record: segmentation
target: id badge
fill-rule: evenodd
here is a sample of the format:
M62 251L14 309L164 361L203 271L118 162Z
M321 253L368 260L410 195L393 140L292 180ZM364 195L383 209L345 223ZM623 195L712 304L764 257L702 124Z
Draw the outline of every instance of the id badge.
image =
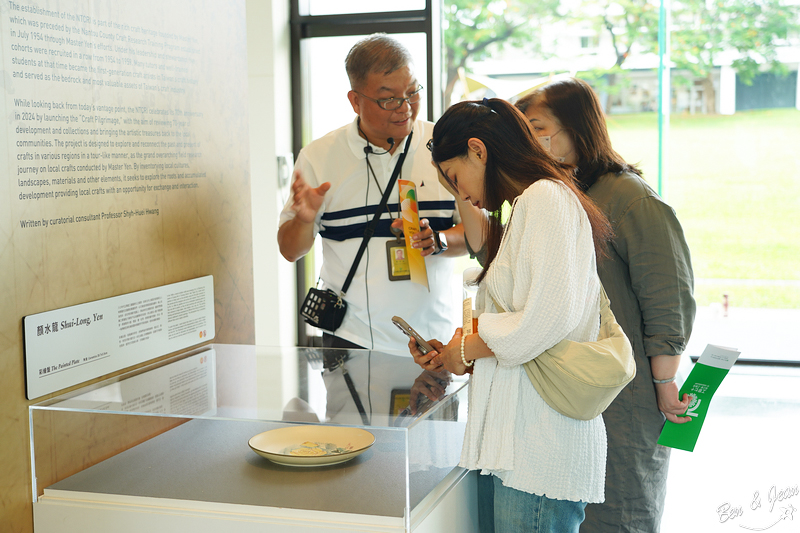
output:
M407 255L406 244L404 239L397 240L393 239L386 242L388 273L390 281L406 280L410 280L410 269Z

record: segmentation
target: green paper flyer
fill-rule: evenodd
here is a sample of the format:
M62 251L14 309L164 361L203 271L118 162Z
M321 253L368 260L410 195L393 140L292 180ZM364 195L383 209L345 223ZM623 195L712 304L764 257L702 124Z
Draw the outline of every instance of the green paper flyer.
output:
M680 424L666 421L657 444L687 451L693 451L696 444L706 416L711 399L740 354L736 349L713 345L707 345L703 353L694 366L679 392L680 399L685 394L690 395L690 403L685 414L678 416L688 416L694 418L691 422Z

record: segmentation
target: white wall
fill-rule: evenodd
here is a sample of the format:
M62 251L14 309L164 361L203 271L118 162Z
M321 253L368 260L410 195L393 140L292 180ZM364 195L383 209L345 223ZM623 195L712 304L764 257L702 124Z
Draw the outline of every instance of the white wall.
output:
M246 0L249 81L251 186L252 192L255 344L293 346L296 338L296 310L294 264L286 262L279 253L276 239L278 215L288 191L279 189L277 159L281 155L288 156L292 149L289 3L285 1L259 0Z

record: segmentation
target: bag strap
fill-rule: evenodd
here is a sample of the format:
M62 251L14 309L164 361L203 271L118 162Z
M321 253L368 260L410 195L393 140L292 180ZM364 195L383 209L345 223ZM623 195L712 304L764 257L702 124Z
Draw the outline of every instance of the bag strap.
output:
M340 298L344 298L347 291L370 239L374 234L379 219L388 202L388 198L400 173L403 164L410 147L410 143L413 133L413 129L407 137L404 150L400 155L393 172L384 192L380 203L372 219L364 232L364 236L359 249L345 281L342 287Z
M603 307L610 306L610 301L604 288L601 281L600 286L600 292L599 296L600 300L600 304L599 306L602 313ZM496 309L501 313L507 312L505 310L489 292L489 295ZM488 293L488 287L487 290Z

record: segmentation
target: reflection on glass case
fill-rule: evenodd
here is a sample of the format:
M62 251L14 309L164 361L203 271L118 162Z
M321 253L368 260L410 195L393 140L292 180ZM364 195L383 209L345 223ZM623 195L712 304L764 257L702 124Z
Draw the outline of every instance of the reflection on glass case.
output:
M465 475L458 466L467 414L467 390L465 378L422 371L410 357L363 350L214 345L30 407L34 511L37 531L49 531L47 523L55 524L66 501L87 505L147 505L179 509L200 507L226 513L245 513L291 521L347 516L371 517L386 525L386 531L410 531L435 504L430 500L440 498Z

